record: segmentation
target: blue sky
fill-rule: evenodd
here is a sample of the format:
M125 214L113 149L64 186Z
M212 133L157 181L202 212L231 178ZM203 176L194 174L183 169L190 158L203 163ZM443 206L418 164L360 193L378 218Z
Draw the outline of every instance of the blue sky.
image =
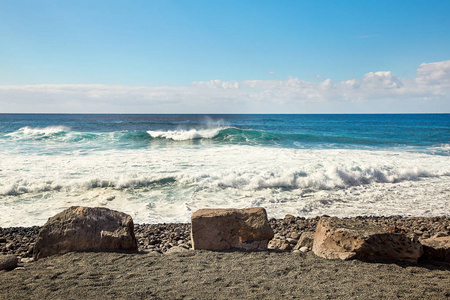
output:
M264 112L356 112L450 112L449 95L450 67L446 61L450 60L450 1L172 1L35 1L5 0L0 3L0 105L0 112ZM357 93L342 90L349 80L357 80L352 86ZM419 74L421 64L437 63L437 65L424 65L425 73ZM419 90L414 80L425 85ZM435 78L431 88L429 78ZM394 94L392 83L397 83ZM373 102L377 96L380 102Z

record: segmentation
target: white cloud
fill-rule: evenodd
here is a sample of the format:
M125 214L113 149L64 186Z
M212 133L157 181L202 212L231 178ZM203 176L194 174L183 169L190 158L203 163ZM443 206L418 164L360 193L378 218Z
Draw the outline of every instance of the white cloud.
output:
M208 81L196 81L192 83L200 87L214 88L231 89L238 89L239 87L239 83L236 81L227 81L216 80L212 80Z
M448 61L439 62L433 63L423 63L418 67L417 72L417 82L423 84L442 85L446 85L446 86L450 85L450 60Z
M275 113L334 112L450 112L450 61L433 63L425 63L418 66L416 78L400 78L388 71L369 72L360 79L350 79L342 81L335 81L328 79L321 81L306 81L290 77L284 80L258 80L228 81L214 80L193 82L191 86L177 87L162 86L156 87L113 85L47 85L0 86L0 113L15 112L74 112L159 113Z
M401 81L396 77L392 75L393 74L389 71L380 71L376 72L371 72L364 75L362 80L362 84L368 88L381 89L399 88L403 85Z

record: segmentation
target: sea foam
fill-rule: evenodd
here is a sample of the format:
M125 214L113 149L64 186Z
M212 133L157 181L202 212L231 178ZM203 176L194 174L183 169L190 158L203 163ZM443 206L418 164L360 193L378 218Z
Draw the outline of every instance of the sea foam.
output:
M35 128L27 126L19 129L19 130L6 134L4 136L10 137L14 139L39 139L56 137L64 134L70 131L70 128L65 126L50 126L42 128Z
M223 128L218 128L214 129L206 129L200 130L194 129L186 130L152 131L146 131L150 136L154 138L161 138L168 139L176 141L182 141L198 139L210 139L216 137L220 132Z
M164 222L188 222L191 214L196 209L208 207L237 207L266 206L271 217L281 217L287 213L306 216L326 214L332 215L405 214L430 215L448 214L447 200L449 196L450 157L398 151L378 151L331 149L321 150L242 146L237 145L200 147L186 145L182 147L163 147L136 149L108 150L89 152L84 155L57 155L23 154L5 151L0 154L0 193L2 200L0 207L5 213L0 218L0 226L21 226L41 224L49 217L64 208L74 205L104 206L130 213L137 223Z

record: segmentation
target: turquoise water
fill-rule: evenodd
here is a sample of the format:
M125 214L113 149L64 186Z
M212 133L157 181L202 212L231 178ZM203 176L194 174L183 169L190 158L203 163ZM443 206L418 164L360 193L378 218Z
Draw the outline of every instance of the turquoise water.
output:
M159 145L165 140L196 140L197 144L229 144L299 148L377 148L406 147L410 149L436 151L436 148L442 148L442 152L437 154L449 155L446 147L450 142L450 114L396 115L227 115L50 115L9 115L0 115L0 138L3 147L17 147L33 151L39 151L48 144L64 143L60 148L70 151L71 147L94 150L99 147L122 148L138 148ZM167 135L157 136L151 132L167 132Z
M360 115L132 115L0 114L0 207L7 213L0 217L0 226L9 226L42 224L51 215L71 205L104 206L128 212L140 223L171 222L187 222L193 210L205 207L236 207L265 206L271 216L280 217L287 213L306 216L325 214L342 216L373 214L430 215L449 214L448 204L450 180L450 114Z

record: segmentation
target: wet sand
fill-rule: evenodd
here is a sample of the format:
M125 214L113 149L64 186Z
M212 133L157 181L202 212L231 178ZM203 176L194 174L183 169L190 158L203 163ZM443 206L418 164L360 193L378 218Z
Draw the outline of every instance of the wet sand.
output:
M372 263L357 261L326 260L315 256L312 252L305 253L279 252L228 252L192 251L169 254L161 254L153 252L125 253L112 252L102 253L70 253L50 257L28 263L12 271L0 271L0 299L253 299L397 299L450 299L450 264L425 262L417 264L403 263Z

